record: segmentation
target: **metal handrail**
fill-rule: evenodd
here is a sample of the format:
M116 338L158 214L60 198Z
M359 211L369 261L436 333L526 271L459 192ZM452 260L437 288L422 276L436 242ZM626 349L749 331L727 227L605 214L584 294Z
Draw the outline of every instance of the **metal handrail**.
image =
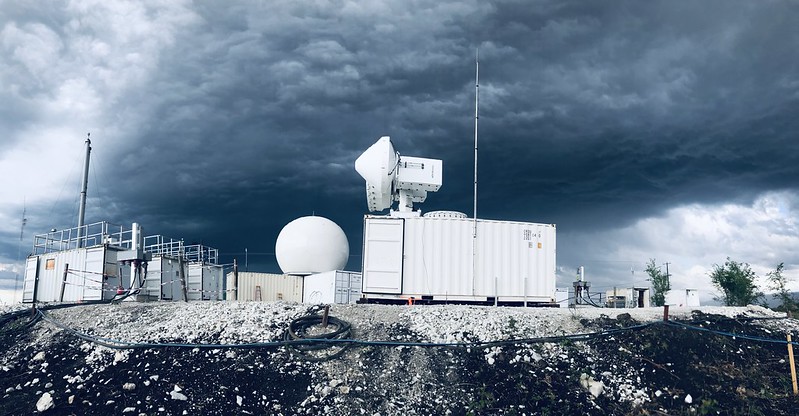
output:
M80 248L88 248L105 245L122 249L131 249L133 245L133 239L132 230L122 226L103 221L82 226L59 230L54 229L47 233L34 235L33 255L37 255ZM183 240L167 239L161 235L144 236L144 251L149 252L156 256L183 257L186 261L213 264L218 264L219 257L218 249L199 244L186 245Z
M33 254L36 255L85 247L85 248L99 246L106 244L120 248L127 249L131 247L131 240L132 234L131 230L127 230L122 226L103 221L80 226L59 230L54 229L47 233L34 235Z

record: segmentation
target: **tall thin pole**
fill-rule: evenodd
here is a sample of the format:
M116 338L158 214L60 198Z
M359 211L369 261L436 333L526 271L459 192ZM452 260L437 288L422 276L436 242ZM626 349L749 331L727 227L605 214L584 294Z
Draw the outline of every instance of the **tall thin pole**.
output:
M23 205L23 210L21 224L21 228L19 240L18 245L18 249L17 264L19 264L21 260L21 247L23 242L24 236L24 229L27 222L26 215L26 204L24 200ZM16 299L17 292L19 289L19 270L15 275L15 280L14 299ZM22 264L27 265L27 261ZM24 266L23 270L27 268ZM22 299L19 300L22 301Z
M795 365L793 350L793 344L791 334L787 334L786 336L789 355L789 361L792 383L794 396L799 395L799 388L797 385L797 375Z
M475 223L473 232L473 236L476 237L477 202L478 172L477 166L478 162L478 140L479 98L479 49L476 52L476 58L475 65L476 63L475 80L475 104L474 127L474 193L473 212L473 216Z
M236 258L234 258L233 269L233 277L232 286L233 296L233 300L236 301L238 300L238 263Z
M477 202L478 180L478 140L479 98L479 49L476 49L475 60L475 102L474 125L474 190L473 213L473 230L472 253L472 290L473 296L476 292L476 270L477 265L476 260L477 218Z
M85 142L86 146L85 162L84 167L84 173L82 181L82 190L80 196L80 203L77 236L77 246L79 249L82 245L81 239L82 229L84 225L87 192L91 146L90 133L88 133L87 138Z

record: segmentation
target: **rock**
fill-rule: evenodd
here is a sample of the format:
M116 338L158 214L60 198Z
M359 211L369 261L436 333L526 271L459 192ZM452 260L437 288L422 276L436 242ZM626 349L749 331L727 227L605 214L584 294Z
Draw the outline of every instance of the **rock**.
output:
M236 397L236 401L238 406L241 406L243 402L243 397L237 395Z
M45 353L46 352L42 351L38 353L31 359L34 361L43 361L45 358Z
M596 398L600 396L604 391L604 383L601 381L593 381L589 387L589 392Z
M36 403L36 408L39 412L43 412L53 407L54 405L51 394L45 392Z
M74 395L70 395L68 399L68 404L73 404L75 397Z
M123 384L123 390L130 391L131 391L135 390L136 386L134 383L127 383Z
M123 409L122 413L131 413L136 411L136 408L134 407L127 407Z
M115 365L119 362L124 361L126 360L127 356L126 354L120 351L116 351L114 357L113 361L113 365Z
M603 392L605 387L603 382L594 380L592 377L585 373L582 373L580 377L580 385L587 390L595 398L599 397Z
M178 400L185 401L188 399L185 395L181 393L176 391L172 391L171 393L170 391L171 398L174 400Z
M187 400L187 396L183 395L185 394L179 393L183 390L176 383L173 388L173 391L170 392L171 398L175 400L180 400L184 401Z
M620 321L629 321L632 319L630 313L624 313L616 315L618 316L615 318Z
M691 404L693 401L692 396L689 394L687 394L684 400L686 402L684 403Z

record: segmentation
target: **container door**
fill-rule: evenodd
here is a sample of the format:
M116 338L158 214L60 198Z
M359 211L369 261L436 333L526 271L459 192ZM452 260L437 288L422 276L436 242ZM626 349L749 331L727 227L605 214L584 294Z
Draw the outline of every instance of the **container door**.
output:
M196 263L191 263L186 266L188 271L186 278L188 300L203 300L203 275L202 266Z
M65 296L64 301L95 300L102 300L104 291L110 289L105 286L104 272L105 260L105 247L98 247L100 248L87 249L85 253L85 265L84 265L82 294L74 298Z
M362 282L361 273L354 273L350 275L350 285L349 290L348 303L356 303L361 297L362 286Z
M363 291L369 293L392 294L401 294L402 290L404 227L404 221L400 218L367 218L365 222L364 239L363 282Z
M23 303L30 303L33 301L33 297L35 281L38 271L38 264L39 256L33 256L28 258L27 257L23 286Z

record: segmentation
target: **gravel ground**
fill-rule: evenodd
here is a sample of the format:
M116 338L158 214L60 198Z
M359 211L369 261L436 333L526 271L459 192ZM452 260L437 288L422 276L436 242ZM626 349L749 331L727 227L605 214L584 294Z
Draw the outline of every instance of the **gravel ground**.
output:
M309 305L289 303L224 302L124 303L117 305L85 305L48 311L47 318L27 328L28 314L0 326L0 415L42 413L53 414L126 414L141 415L222 414L366 414L370 415L417 414L790 414L799 402L791 394L786 344L762 340L785 340L785 333L799 334L799 322L764 308L703 307L700 311L672 307L670 319L736 336L732 337L661 324L643 325L662 321L663 309L599 309L501 308L455 305L422 306L332 305L329 314L353 325L350 337L358 340L466 344L447 347L384 345L352 346L331 359L322 360L340 347L304 354L286 346L264 345L257 348L235 348L244 343L268 343L281 340L292 320L309 314ZM498 345L476 345L472 343L543 337L563 338ZM127 349L115 349L100 345L105 341L149 344ZM163 343L228 345L214 348L156 346ZM571 339L568 335L614 331L599 337ZM90 336L93 340L82 339L60 325Z

